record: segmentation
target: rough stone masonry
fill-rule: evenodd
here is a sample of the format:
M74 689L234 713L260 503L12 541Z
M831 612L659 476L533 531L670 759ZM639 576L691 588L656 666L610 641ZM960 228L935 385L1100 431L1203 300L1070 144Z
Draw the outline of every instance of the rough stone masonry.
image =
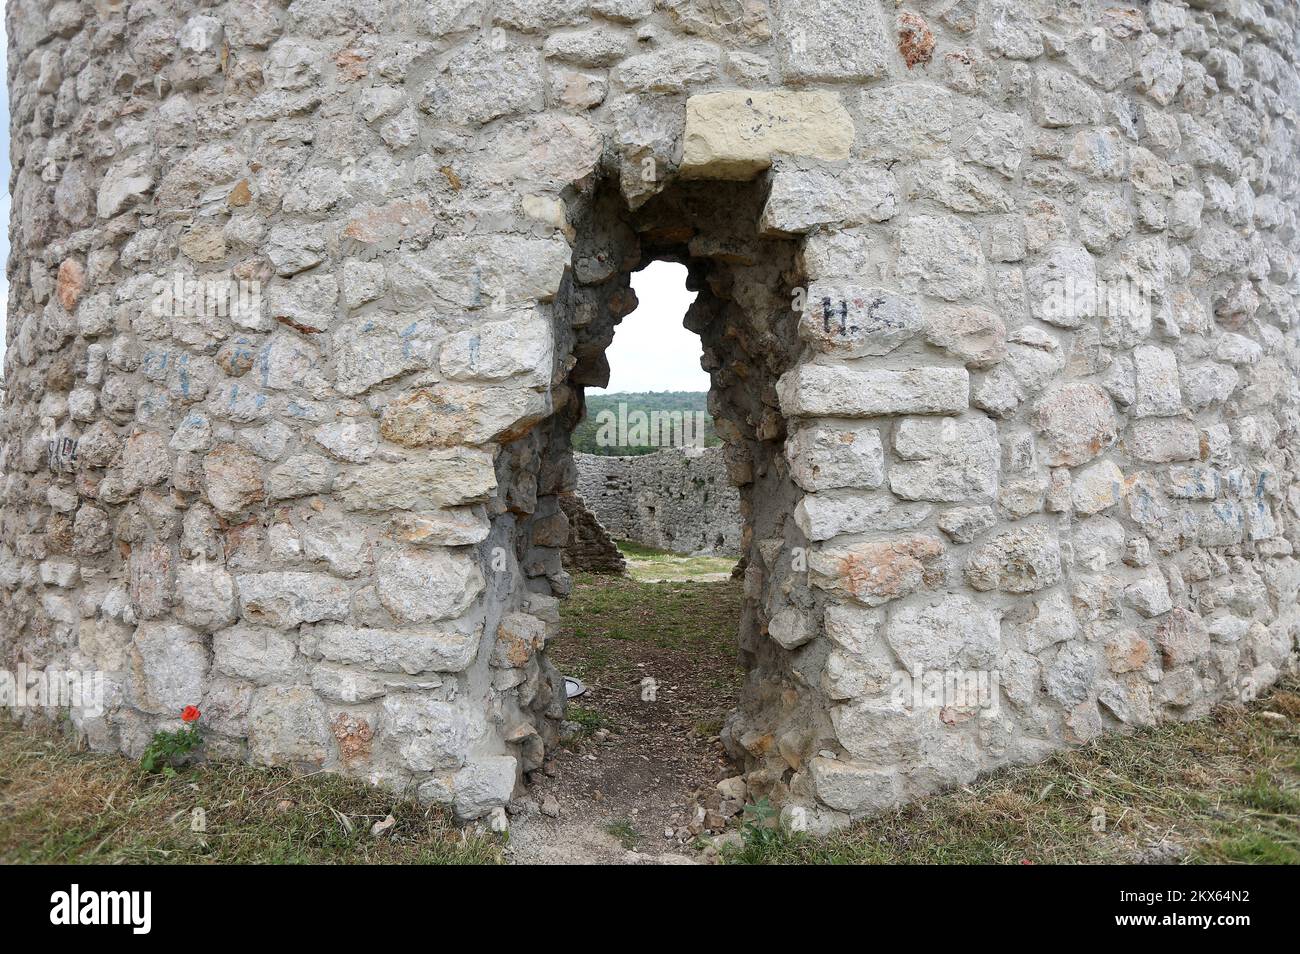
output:
M600 524L613 537L681 554L739 556L743 520L740 514L740 498L732 484L722 448L672 447L637 456L606 456L575 452L578 495Z
M753 792L812 828L832 825L1111 730L1196 717L1269 684L1293 661L1297 631L1297 107L1297 6L1288 0L907 0L9 0L7 11L14 166L0 521L0 651L4 666L106 671L107 711L72 719L93 748L135 754L188 703L203 708L209 755L353 774L494 821L554 740L565 699L547 652L570 581L561 564L574 471L568 442L587 386L604 384L613 326L635 306L628 274L655 258L685 262L698 297L686 321L702 337L713 413L741 499L747 567L739 647L750 676L724 735ZM977 695L930 692L932 675L996 689Z

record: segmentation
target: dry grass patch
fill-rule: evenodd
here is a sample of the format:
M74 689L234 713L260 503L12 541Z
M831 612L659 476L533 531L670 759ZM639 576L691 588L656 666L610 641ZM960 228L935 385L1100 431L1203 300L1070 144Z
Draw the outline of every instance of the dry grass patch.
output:
M729 854L732 863L780 864L941 863L1300 863L1300 683L1294 677L1251 707L1222 707L1209 719L1102 737L1087 746L1062 752L1039 764L1000 772L973 784L864 822L824 839L749 828L744 848Z
M138 765L121 757L80 751L67 739L48 730L23 729L7 719L0 719L0 863L345 863L475 864L501 861L499 841L462 833L438 810L353 780L329 775L295 775L286 770L216 763L193 766L172 777L143 774ZM371 826L392 816L395 822L382 836L371 835ZM195 809L203 809L206 831L192 831Z

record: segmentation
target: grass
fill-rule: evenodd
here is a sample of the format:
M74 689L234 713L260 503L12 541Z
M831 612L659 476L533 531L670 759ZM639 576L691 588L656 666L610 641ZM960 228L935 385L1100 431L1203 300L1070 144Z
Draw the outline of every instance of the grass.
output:
M489 864L501 862L501 844L496 838L463 834L438 810L353 780L327 775L296 776L285 770L216 763L184 768L174 777L144 774L137 764L120 757L79 751L65 738L48 731L25 728L0 718L0 863L313 863ZM370 827L391 815L396 823L381 837L371 836ZM191 831L194 809L204 809L206 832Z
M693 727L693 731L698 737L706 739L713 738L719 736L724 726L724 719L720 718L711 718L698 721Z
M708 661L724 672L736 669L736 628L741 610L742 595L739 584L733 581L698 583L648 583L633 578L576 573L574 590L561 608L566 635L552 646L552 656L565 672L592 683L636 673L637 654L648 648L688 654L691 659ZM735 682L717 687L734 699Z
M570 703L565 712L565 719L573 722L580 726L583 735L590 735L602 727L607 727L607 721L600 713L593 709L583 707L576 704Z
M736 557L686 556L627 541L618 541L618 546L627 561L628 571L633 580L644 583L667 582L716 582L728 580L737 562Z
M1262 713L1293 714L1300 711L1300 682L1294 678L1248 709L1222 707L1211 719L1104 737L1087 746L1062 752L1037 765L1009 770L823 838L778 832L748 833L744 847L725 852L726 861L743 864L1086 863L1167 862L1300 864L1300 725L1293 716L1281 720Z
M607 833L617 838L625 850L634 850L637 846L641 836L629 819L620 819L607 825L605 829Z

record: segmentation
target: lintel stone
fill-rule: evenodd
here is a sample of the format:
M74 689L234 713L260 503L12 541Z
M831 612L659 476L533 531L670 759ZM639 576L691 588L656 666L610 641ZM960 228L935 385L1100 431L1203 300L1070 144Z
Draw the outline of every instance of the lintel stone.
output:
M775 156L788 155L833 160L847 159L855 136L851 117L837 95L829 92L769 92L749 90L729 90L694 95L687 99L684 152L680 170L682 177L739 180L751 179L770 166Z

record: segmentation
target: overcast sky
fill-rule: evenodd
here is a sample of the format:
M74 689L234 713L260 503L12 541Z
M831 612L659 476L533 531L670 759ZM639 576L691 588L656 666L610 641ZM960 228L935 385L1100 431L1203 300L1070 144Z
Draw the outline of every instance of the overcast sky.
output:
M677 263L656 262L632 276L632 284L639 298L638 308L617 326L613 343L606 352L611 370L608 392L683 391L708 391L710 382L709 377L700 367L702 349L699 337L682 326L682 318L696 295L685 288L686 267Z

